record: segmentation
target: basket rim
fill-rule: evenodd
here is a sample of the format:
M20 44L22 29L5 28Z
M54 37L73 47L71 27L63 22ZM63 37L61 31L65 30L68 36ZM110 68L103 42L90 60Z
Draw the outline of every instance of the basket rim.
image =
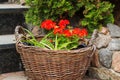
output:
M73 50L52 50L38 47L34 46L32 46L24 45L23 43L19 42L17 43L16 44L17 48L19 46L20 48L20 45L23 49L27 48L28 50L28 48L33 49L39 51L47 52L52 53L58 53L56 54L61 53L69 53L67 52L71 53L75 53L82 52L80 53L90 50L91 51L95 48L92 46L88 46L84 48L81 48Z

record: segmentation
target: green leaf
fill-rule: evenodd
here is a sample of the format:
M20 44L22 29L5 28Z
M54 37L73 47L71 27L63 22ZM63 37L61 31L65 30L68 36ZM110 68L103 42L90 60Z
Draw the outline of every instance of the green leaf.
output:
M78 43L74 42L73 41L70 45L69 43L68 49L70 50L78 47Z
M85 19L84 18L81 22L82 25L85 26L89 24L89 22Z
M33 34L31 34L33 33L28 30L24 28L24 29L32 38L32 39L36 40Z
M48 40L46 39L44 39L39 42L40 43L48 48L52 50L54 49L54 45Z
M62 48L66 49L69 44L73 42L67 42L63 44L58 47L59 50L64 49Z
M85 6L85 7L88 11L93 9L96 8L95 4L92 4L90 3Z

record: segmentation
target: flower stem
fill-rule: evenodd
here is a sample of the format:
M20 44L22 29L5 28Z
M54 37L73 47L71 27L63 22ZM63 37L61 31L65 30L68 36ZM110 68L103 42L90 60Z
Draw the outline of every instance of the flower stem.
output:
M58 43L57 39L57 35L56 34L55 43L55 50L57 50Z

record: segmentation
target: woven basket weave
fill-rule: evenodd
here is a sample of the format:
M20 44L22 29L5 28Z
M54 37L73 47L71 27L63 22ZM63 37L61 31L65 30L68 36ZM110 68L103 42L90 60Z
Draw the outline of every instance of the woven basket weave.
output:
M92 57L94 50L95 50L93 46L88 47L75 50L58 50L56 51L52 50L48 50L40 48L33 46L28 46L23 44L19 41L20 37L17 37L21 35L19 29L20 31L20 27L17 27L15 31L16 35L17 42L16 43L16 47L18 52L20 53L23 64L25 68L26 77L27 75L29 79L30 80L82 80L83 77L88 67Z

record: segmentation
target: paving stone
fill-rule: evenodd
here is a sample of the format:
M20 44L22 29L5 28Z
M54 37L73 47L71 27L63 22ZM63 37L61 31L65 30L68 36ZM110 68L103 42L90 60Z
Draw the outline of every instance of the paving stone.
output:
M9 76L3 79L4 80L26 80L28 79L24 76Z
M0 80L25 80L29 79L25 76L24 71L18 71L20 72L15 72L2 74L0 76ZM82 80L98 80L98 79L87 77L89 76L84 76L86 77Z
M23 71L18 71L20 72L15 72L2 74L0 76L0 80L27 80L27 76L26 78Z

